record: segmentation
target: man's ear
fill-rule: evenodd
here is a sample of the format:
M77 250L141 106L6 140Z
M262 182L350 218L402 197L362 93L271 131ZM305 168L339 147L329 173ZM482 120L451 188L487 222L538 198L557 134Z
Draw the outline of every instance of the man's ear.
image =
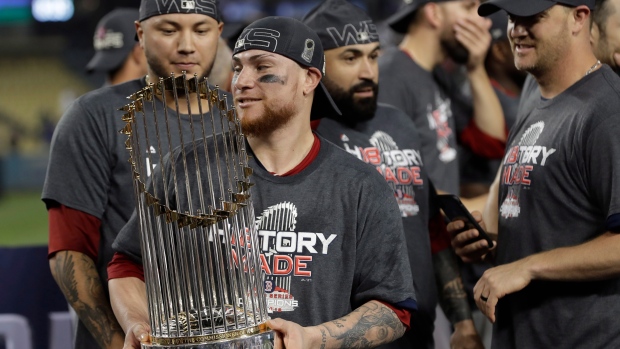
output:
M586 5L580 5L573 9L572 14L572 22L573 27L571 31L573 35L577 35L585 29L589 34L590 30L591 11Z
M318 85L321 80L322 76L321 72L316 68L314 67L310 67L306 69L303 69L306 71L304 85L304 89L303 91L304 95L308 95L308 94L316 89Z
M436 28L441 27L443 20L443 16L442 9L440 5L434 2L429 2L422 7L419 11L423 11L423 16L425 20L431 27Z
M141 47L144 48L143 37L143 32L142 23L138 21L135 21L134 23L135 25L137 38Z

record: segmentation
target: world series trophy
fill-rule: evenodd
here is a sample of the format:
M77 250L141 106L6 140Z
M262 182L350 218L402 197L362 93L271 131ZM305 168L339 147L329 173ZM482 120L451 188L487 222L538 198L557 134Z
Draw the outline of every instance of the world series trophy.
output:
M151 344L142 344L142 348L224 349L273 348L274 333L265 325L268 319L263 275L259 257L259 245L250 190L252 169L248 165L245 141L236 112L218 90L209 86L206 78L200 79L195 75L190 79L185 74L160 79L128 97L132 102L121 108L126 125L120 132L128 137L125 145L129 152L141 231L141 247L151 332ZM187 103L187 114L179 113L181 103ZM197 103L198 111L191 111L192 100Z

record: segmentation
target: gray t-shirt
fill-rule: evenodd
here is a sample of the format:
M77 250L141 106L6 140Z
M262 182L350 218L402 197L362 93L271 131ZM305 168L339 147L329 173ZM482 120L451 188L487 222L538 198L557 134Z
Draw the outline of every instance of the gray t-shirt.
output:
M370 120L350 126L331 119L322 119L317 130L319 134L357 158L374 166L383 176L392 189L393 195L399 205L404 229L418 308L417 312L413 314L411 330L405 334L403 338L392 345L397 346L404 341L408 342L400 348L433 348L433 333L437 295L428 228L429 210L429 185L421 155L421 145L415 124L401 111L391 106L379 103L375 116Z
M457 156L457 138L454 113L455 109L450 94L446 91L445 87L437 82L432 73L424 70L405 53L396 47L388 49L379 59L380 79L379 101L392 105L406 113L414 122L419 131L422 147L422 153L425 160L427 173L437 189L455 194L459 194L459 168Z
M101 88L88 93L78 98L69 108L60 120L53 137L48 168L42 195L42 199L47 203L56 202L71 208L93 215L101 220L98 258L95 262L105 291L107 295L107 265L113 256L112 243L120 230L126 223L135 207L134 192L128 151L125 144L127 136L118 132L127 124L122 119L123 111L117 110L131 101L126 98L146 86L144 79L138 79L126 83ZM179 129L185 134L189 134L189 115L180 116L181 125L172 117L177 115L172 110L168 109L170 121L168 126L172 132L172 149L180 144ZM87 349L98 347L97 343L81 321L78 326L75 347ZM163 136L161 148L143 146L141 151L149 154L150 164L143 164L149 166L157 165L161 156L169 152L168 139ZM165 129L163 106L160 101L156 100L156 108L160 131ZM148 118L146 126L153 135L155 128L153 118ZM145 105L147 115L152 115L152 104ZM200 116L192 116L194 121L199 120ZM211 132L212 127L208 126L207 132Z
M542 96L541 95L540 89L538 84L534 77L530 74L528 74L524 83L519 102L518 109L518 115L523 116L528 115L536 106L539 102Z
M255 173L249 178L256 184L251 190L258 233L268 307L272 317L279 317L296 322L303 326L314 325L341 317L370 300L379 300L415 309L414 295L400 213L390 188L374 168L357 160L324 139L320 139L320 150L315 160L298 174L282 177L271 175L252 157L249 164ZM112 247L141 263L139 220L135 213L115 241ZM189 183L196 183L196 162L192 149L186 147L187 171L180 165L180 150L173 157L178 178L184 178L184 173L189 173ZM179 180L178 191L169 190L170 202L177 198L181 205L177 210L184 211L188 202L184 180ZM206 157L199 152L200 173L206 189ZM196 184L189 184L194 207L199 207ZM299 261L296 268L287 269L278 263L284 260ZM169 180L172 166L165 162L164 166ZM208 138L209 152L214 148L212 139ZM215 198L220 189L215 186ZM213 160L210 167L216 170Z
M503 161L499 199L499 236L497 258L498 264L507 264L533 254L562 247L580 245L608 231L608 218L620 212L620 80L607 65L577 82L555 98L548 100L539 100L530 113L521 115L509 137L507 153ZM497 321L493 336L493 349L526 348L620 348L620 340L617 327L617 315L620 311L620 278L616 277L608 280L580 282L534 281L524 289L500 300L496 311Z

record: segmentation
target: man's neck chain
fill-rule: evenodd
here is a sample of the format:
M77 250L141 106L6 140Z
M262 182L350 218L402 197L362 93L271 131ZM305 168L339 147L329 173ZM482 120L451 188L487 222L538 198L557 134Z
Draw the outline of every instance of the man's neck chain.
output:
M601 65L601 64L600 60L596 60L598 61L586 72L585 76L589 75L591 73L597 68Z

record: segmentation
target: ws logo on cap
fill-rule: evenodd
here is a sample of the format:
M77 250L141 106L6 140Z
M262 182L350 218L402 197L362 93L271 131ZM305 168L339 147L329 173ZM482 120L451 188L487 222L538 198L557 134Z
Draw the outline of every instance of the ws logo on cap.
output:
M217 16L216 4L216 0L154 0L153 2L157 7L158 14L179 13L192 13L205 14L211 16Z
M248 50L254 48L274 52L276 51L278 43L278 39L281 35L279 31L265 28L251 28L253 29L248 29L243 32L235 44L235 52Z
M337 27L328 27L326 30L333 40L337 47L368 43L378 41L379 38L376 27L371 19L364 21L360 21L359 25L359 29L350 23L346 24L340 32Z

